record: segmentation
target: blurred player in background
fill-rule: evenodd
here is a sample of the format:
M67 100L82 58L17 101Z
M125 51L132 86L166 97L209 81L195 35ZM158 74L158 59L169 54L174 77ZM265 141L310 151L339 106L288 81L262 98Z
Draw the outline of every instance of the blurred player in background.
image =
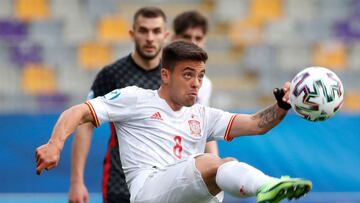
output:
M130 35L134 42L135 46L134 52L110 65L102 69L96 77L88 97L89 99L103 95L115 89L122 88L129 86L134 85L147 89L158 89L161 83L160 74L160 65L161 49L165 42L168 35L165 24L166 22L166 16L160 8L145 7L138 10L134 16L134 23ZM120 202L129 202L130 198L120 160L118 143L114 126L111 122L111 134L106 155L104 162L103 181L102 187L103 199L105 203ZM78 127L73 143L72 160L71 185L69 193L69 202L76 203L88 202L88 192L84 182L84 171L86 159L90 146L91 138L93 131L93 125L85 124ZM203 90L198 102L208 105L211 92L211 87ZM208 143L206 148L207 152L218 154L216 143Z
M222 159L212 154L204 153L205 145L208 140L219 139L230 141L234 138L240 136L264 134L283 120L289 109L289 82L285 83L282 89L274 89L274 95L278 102L254 114L235 114L212 108L196 103L197 97L205 72L206 52L192 43L181 41L177 41L165 46L162 55L161 75L162 83L158 90L147 90L134 86L115 90L105 95L72 107L62 113L55 126L48 143L37 148L36 157L37 173L41 175L42 169L51 169L57 166L65 142L78 125L90 122L97 127L104 122L114 122L119 140L121 159L131 196L131 202L137 203L193 203L218 202L214 196L222 190L235 196L242 197L256 196L258 203L276 203L285 198L299 198L308 192L312 186L310 181L285 177L279 179L266 175L259 170L247 164L231 158Z
M166 29L166 17L164 13L161 9L153 7L143 7L136 12L133 19L133 26L129 33L135 45L135 49L132 53L105 67L98 73L93 83L89 94L88 99L104 95L112 90L133 85L148 89L156 89L161 85L160 74L160 66L161 50L169 33ZM110 122L111 133L104 163L102 190L104 203L121 202L129 202L130 196L122 168L119 156L118 142L114 125ZM86 159L90 146L93 129L92 124L85 124L78 127L73 143L71 179L71 185L69 195L69 202L76 203L88 202L88 192L84 182L84 171Z

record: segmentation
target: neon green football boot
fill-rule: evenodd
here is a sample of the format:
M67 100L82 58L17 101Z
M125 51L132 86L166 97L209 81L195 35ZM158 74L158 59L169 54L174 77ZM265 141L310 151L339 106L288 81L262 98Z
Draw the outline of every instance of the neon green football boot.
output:
M311 181L302 179L295 178L291 178L287 176L285 176L278 179L276 179L267 183L266 183L260 187L257 191L257 203L277 203L286 198L290 199L290 200L294 198L297 199L299 198L311 190L312 186L312 185Z

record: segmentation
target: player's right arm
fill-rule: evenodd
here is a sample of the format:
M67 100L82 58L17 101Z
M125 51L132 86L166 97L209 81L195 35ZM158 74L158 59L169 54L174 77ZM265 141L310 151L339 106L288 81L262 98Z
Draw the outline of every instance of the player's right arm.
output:
M70 188L68 196L69 203L84 203L82 202L89 203L89 195L86 187L84 181L84 170L88 153L90 147L94 126L90 123L85 123L85 124L78 126L73 140L72 150L71 173Z
M39 176L44 169L48 170L56 167L60 159L60 153L63 148L64 144L66 140L71 134L75 129L78 126L82 124L92 122L92 123L96 122L87 104L79 104L68 109L63 112L60 116L54 127L52 134L48 142L41 146L36 149L36 171Z
M91 143L93 132L94 127L91 123L87 123L77 127L75 135L73 140L71 156L72 159L71 164L71 170L70 187L68 195L68 199L70 203L88 203L89 199L88 191L84 182L84 174L85 166L87 158ZM111 66L107 66L102 69L97 75L92 85L91 90L88 95L88 99L91 99L97 96L103 95L109 92L114 89L114 85L112 75L109 75Z

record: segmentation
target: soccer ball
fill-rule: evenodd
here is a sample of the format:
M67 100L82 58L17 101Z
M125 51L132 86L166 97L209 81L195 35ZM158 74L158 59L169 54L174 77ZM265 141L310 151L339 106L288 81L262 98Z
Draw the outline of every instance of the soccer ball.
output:
M335 73L330 70L326 68L320 67L310 67L301 71L295 76L291 82L289 95L290 103L294 111L303 118L312 121L323 121L333 116L341 107L343 102L344 92L343 86L340 80Z

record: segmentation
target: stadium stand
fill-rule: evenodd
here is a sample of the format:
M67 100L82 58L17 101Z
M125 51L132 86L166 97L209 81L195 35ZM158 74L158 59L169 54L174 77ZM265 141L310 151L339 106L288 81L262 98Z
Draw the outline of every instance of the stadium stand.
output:
M232 1L209 0L185 1L181 2L162 0L148 2L152 5L162 7L167 14L169 25L176 14L187 9L198 9L209 18L210 28L206 47L210 54L208 76L215 81L224 81L214 85L212 105L227 109L236 108L239 100L243 100L244 108L252 109L271 101L271 95L267 89L269 85L284 78L291 79L296 72L307 66L320 65L332 68L342 77L345 86L356 91L360 88L351 83L357 84L352 78L360 77L359 45L360 33L357 23L360 18L360 0L354 0L254 0ZM100 67L129 52L133 48L127 35L127 31L132 21L132 13L145 3L139 0L119 2L115 0L102 1L95 0L2 0L0 8L0 29L1 53L5 53L0 59L2 63L8 65L0 67L3 72L25 66L29 63L47 63L54 72L54 77L58 87L62 87L63 93L69 96L69 102L81 102L79 94L86 94L89 84ZM252 97L236 95L236 90L243 91L238 85L229 90L223 87L231 87L238 79L242 85L250 81L256 84L245 89L250 92L260 92L256 102L251 102ZM4 89L3 95L21 95L25 92L14 92ZM66 82L66 78L73 78L73 75L82 76L77 82ZM228 102L219 102L219 98L228 98ZM9 106L3 108L14 109L8 101ZM281 75L272 73L282 71ZM27 112L34 109L22 109ZM350 69L352 74L346 74ZM81 80L87 84L80 84Z
M340 42L330 41L332 42L325 42L315 45L314 49L313 64L317 66L321 66L326 67L337 70L340 69L345 69L347 65L347 55L344 44Z
M50 10L48 4L48 0L15 0L15 17L16 17L22 20L28 21L43 20L48 18L50 14Z
M93 42L86 42L82 44L81 43L78 49L78 63L82 68L87 69L98 69L104 65L110 63L112 58L111 53L110 47L104 44Z
M56 90L56 78L55 71L49 67L43 64L27 64L24 68L22 74L22 88L25 93L32 95L37 95L54 93Z
M99 21L97 25L97 37L99 41L107 43L114 43L123 42L129 40L131 40L130 39L128 32L129 28L130 30L130 26L128 22L124 19L119 16L103 16Z

